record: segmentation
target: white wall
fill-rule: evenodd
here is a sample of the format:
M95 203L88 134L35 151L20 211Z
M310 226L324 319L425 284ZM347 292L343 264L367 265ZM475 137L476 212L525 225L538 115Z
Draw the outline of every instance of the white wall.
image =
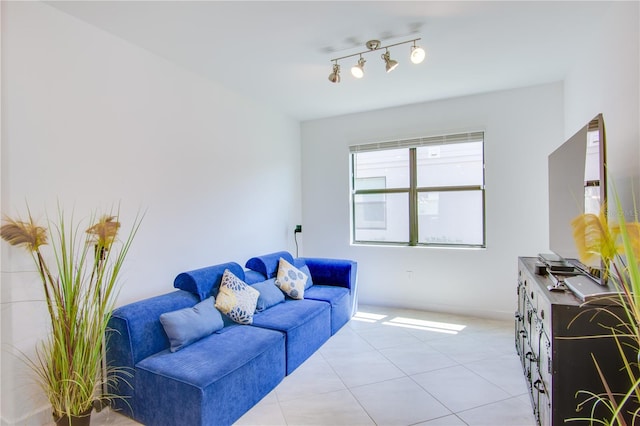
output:
M640 182L638 178L640 171L640 41L640 2L612 2L607 15L603 17L603 26L594 29L593 38L588 55L584 55L581 61L574 65L565 82L565 134L567 138L573 134L599 113L603 114L606 134L608 175L612 179L628 213L633 213L633 206L631 184L635 182L636 199L640 201Z
M497 317L512 317L516 306L517 256L532 255L548 250L547 185L547 156L563 139L563 84L555 83L545 85L407 106L307 122L302 124L303 186L303 220L305 256L333 256L356 259L359 263L360 302L364 303L447 311ZM482 250L410 247L350 246L349 181L349 159L348 146L361 143L468 131L485 130L486 198L486 233L487 248Z
M173 277L181 271L227 261L245 262L250 256L283 249L295 251L292 228L300 221L300 123L231 92L222 87L39 2L2 2L2 212L9 215L24 214L26 201L36 217L44 217L45 209L55 215L57 201L80 219L94 210L120 204L123 228L129 228L138 209L147 212L124 271L120 304L172 290ZM16 348L32 353L34 344L47 329L42 307L39 283L32 273L18 271L34 270L26 253L2 243L2 424L34 424L33 413L46 405L39 390L28 384L28 373L12 355ZM44 407L43 421L51 420Z

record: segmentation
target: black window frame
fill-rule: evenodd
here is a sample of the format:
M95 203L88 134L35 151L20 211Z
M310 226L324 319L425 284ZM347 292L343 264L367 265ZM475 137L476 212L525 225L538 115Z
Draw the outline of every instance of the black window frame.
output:
M350 146L350 154L351 234L351 243L355 245L398 245L432 247L486 248L486 234L485 157L484 152L485 144L484 131L438 136L358 145ZM478 244L433 242L419 242L418 226L419 212L418 194L432 193L453 192L457 191L477 191L481 192L482 214L482 242ZM482 142L482 182L478 185L433 186L417 187L417 148L423 146L462 143L467 142ZM398 194L400 193L407 194L409 206L409 241L380 241L360 240L356 239L356 231L363 228L356 228L356 195L379 195ZM356 155L363 152L395 150L400 148L409 149L409 187L376 189L356 189Z

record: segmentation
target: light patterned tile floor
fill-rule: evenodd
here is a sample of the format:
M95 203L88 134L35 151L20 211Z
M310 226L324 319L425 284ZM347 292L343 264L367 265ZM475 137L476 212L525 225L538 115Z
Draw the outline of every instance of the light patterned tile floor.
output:
M400 426L419 425L423 426L492 425L531 426L535 424L522 371L513 345L513 322L391 308L361 306L358 315L354 318L265 398L237 421L236 426L369 425ZM93 415L92 426L130 426L138 424L127 418L107 410Z

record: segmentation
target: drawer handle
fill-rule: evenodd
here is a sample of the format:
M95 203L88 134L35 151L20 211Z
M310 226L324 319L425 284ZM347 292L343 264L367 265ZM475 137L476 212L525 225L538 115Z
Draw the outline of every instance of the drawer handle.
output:
M536 358L534 354L532 352L528 352L525 354L525 358L535 363L536 362Z
M538 379L533 383L533 387L540 393L544 394L545 392L544 388L540 379Z
M541 309L540 311L540 315L541 319L544 319L545 316L544 309Z

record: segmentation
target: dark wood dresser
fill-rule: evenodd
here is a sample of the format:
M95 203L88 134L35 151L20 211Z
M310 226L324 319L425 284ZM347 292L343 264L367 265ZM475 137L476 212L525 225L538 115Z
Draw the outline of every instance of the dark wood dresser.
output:
M604 388L597 373L592 356L597 360L614 391L627 391L630 382L620 370L623 364L613 338L596 338L607 333L603 324L617 323L612 316L599 311L597 305L584 304L569 291L549 291L548 286L555 283L550 275L539 275L535 273L536 257L519 257L518 262L518 305L515 317L515 345L521 360L531 397L535 417L540 425L563 425L566 419L590 417L591 404L577 412L578 404L589 396L578 391L586 390L596 393L603 392ZM567 424L584 424L587 422L570 422ZM606 410L597 415L607 415Z

